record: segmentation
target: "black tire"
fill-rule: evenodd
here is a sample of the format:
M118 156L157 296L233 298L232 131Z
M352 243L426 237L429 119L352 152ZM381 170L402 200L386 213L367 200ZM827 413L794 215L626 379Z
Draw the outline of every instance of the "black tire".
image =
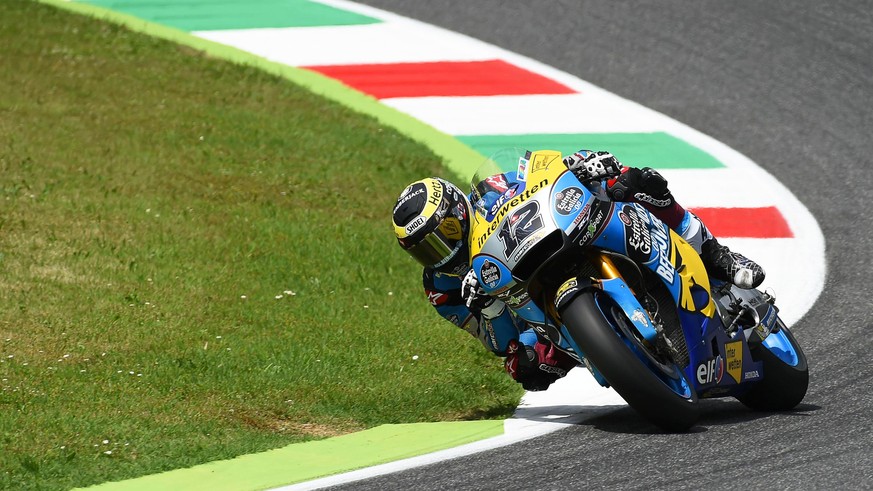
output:
M737 399L749 408L759 411L783 411L792 409L800 403L805 396L808 386L808 367L806 357L790 330L779 319L778 321L781 329L798 356L798 363L794 366L789 365L774 354L764 346L759 344L751 345L750 349L753 360L763 362L763 378Z
M686 398L676 393L657 377L619 335L599 309L592 292L584 292L573 299L561 313L563 323L586 357L631 407L655 425L670 432L682 432L693 426L699 417L696 392L691 388L690 397ZM682 371L673 365L678 375L690 386ZM628 340L632 344L639 345L633 340Z

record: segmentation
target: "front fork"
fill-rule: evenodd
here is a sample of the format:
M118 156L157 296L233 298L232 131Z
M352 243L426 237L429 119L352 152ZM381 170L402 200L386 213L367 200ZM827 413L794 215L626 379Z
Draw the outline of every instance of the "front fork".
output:
M604 253L597 251L592 251L590 256L595 265L599 266L603 279L611 279L622 278L622 277L612 260Z
M652 347L658 344L660 339L665 337L660 333L659 327L651 319L651 315L641 304L630 287L624 280L618 269L610 257L602 252L594 250L590 252L589 259L595 267L599 269L601 278L595 279L593 283L574 277L567 280L558 288L552 301L546 303L550 315L555 321L558 326L562 326L559 311L579 294L588 289L595 288L607 295L621 310L639 334L639 340ZM583 354L579 353L581 360L589 369L600 384L608 388L608 384L595 368L588 363Z
M642 316L641 312L636 311L629 317L643 336L649 347L654 347L656 351L665 354L672 359L678 359L680 355L666 332L658 314L658 307L656 303L655 308L643 308L650 322L651 330L644 323L636 322ZM639 300L631 287L627 285L611 258L601 251L593 250L590 254L591 261L600 268L601 273L607 281L618 280L630 290L635 299ZM645 301L647 306L651 307L651 302ZM625 314L629 313L625 307ZM603 279L600 286L603 287Z
M560 306L572 299L577 294L585 289L575 276L565 281L556 291L551 301L546 302L549 314L560 326L561 322L559 311ZM601 280L592 278L593 281L597 283L596 288L602 289L603 279L608 280L623 279L618 269L610 258L605 254L597 250L593 250L588 253L589 259L594 266L600 269Z

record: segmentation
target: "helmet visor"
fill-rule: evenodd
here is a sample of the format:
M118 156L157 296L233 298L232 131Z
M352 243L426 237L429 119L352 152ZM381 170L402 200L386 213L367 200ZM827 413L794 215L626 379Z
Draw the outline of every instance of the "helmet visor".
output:
M422 240L408 249L407 252L420 263L424 266L430 267L444 263L457 252L456 246L459 241L456 239L450 239L445 236L439 228L425 236Z

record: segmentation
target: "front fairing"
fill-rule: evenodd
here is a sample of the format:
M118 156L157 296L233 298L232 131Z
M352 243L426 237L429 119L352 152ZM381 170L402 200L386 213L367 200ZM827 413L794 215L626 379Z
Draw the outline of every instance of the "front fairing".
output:
M530 298L526 282L514 274L518 266L544 237L555 233L566 234L587 227L588 214L592 208L592 202L599 201L592 192L578 181L562 162L560 152L510 152L488 160L477 172L471 183L473 212L471 218L471 264L484 290L508 304L519 317L564 348L569 349L556 327L551 325L542 309Z
M561 160L561 153L552 151L527 152L519 151L494 156L479 168L471 183L473 212L471 218L471 264L486 292L506 300L516 306L524 291L523 281L514 274L518 265L526 258L532 247L545 237L558 231L571 234L587 225L588 214L597 198L571 174Z

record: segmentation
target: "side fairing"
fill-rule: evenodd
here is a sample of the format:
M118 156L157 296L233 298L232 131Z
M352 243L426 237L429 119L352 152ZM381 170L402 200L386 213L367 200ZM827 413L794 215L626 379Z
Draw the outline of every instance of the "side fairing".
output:
M647 267L659 277L681 309L693 313L698 313L711 318L715 313L715 306L711 298L709 279L700 257L688 243L642 206L636 203L616 203L605 227L593 242L594 246L626 255L634 261Z

